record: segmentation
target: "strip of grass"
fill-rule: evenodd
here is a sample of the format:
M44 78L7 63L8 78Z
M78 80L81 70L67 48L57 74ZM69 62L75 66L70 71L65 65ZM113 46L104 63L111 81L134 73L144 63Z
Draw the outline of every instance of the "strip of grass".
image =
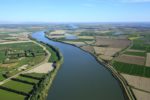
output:
M21 95L11 92L0 89L0 100L24 100L25 98L25 96Z
M128 74L133 75L145 77L150 77L150 67L148 67L140 65L131 64L125 63L114 61L113 63L113 67L119 72Z
M132 55L145 57L146 56L146 52L133 52L127 51L123 54Z
M34 77L41 78L46 74L38 73L25 73L27 74L23 74L25 75Z
M19 82L13 81L12 80L8 82L2 85L2 86L15 90L23 92L28 93L33 89L33 85L31 85Z
M37 84L39 81L39 80L34 79L21 76L20 76L15 79L17 79L29 82Z

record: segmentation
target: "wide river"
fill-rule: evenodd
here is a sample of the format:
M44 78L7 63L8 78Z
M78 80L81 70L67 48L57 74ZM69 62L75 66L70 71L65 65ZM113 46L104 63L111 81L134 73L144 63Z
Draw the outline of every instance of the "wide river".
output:
M110 71L101 64L98 62L96 60L93 56L86 52L78 48L71 45L66 44L52 41L52 40L47 39L44 35L44 32L43 32L32 33L32 37L37 40L54 46L58 48L63 55L64 59L64 62L61 67L57 74L56 78L55 78L51 87L48 93L48 95L47 100L125 100L125 99L122 88L120 87L119 83L112 75Z

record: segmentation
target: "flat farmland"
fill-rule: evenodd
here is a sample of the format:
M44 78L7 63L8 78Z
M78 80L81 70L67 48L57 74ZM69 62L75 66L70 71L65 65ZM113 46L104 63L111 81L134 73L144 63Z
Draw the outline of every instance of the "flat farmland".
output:
M69 41L63 41L63 42L76 45L77 46L82 46L86 44L83 42L70 41Z
M78 36L79 39L94 39L94 37L92 36Z
M132 49L128 49L125 51L134 52L146 52L143 50L138 50Z
M11 92L4 90L0 89L0 100L24 100L25 98L25 96L17 94L13 92Z
M123 54L124 55L120 55L120 56L114 59L117 61L131 64L144 65L145 65L145 57L134 56Z
M4 79L16 74L21 71L28 68L28 67L35 66L33 65L37 64L45 59L46 55L45 56L45 52L42 47L32 42L22 42L20 43L16 42L18 43L0 44L0 56L1 54L0 59L0 81L4 80Z
M127 51L123 54L132 55L145 57L146 56L146 52L137 52L131 51Z
M147 53L146 63L147 64L145 65L150 67L150 53Z
M15 79L17 79L29 82L34 83L35 83L35 84L39 82L39 80L31 78L23 77L24 76L20 76Z
M129 85L134 87L140 89L147 91L149 91L150 93L150 85L149 87L150 83L150 78L146 78L138 76L129 75L125 74L121 74L127 81Z
M12 80L8 82L2 85L2 86L15 90L23 92L28 93L33 89L33 85L28 84L15 81L12 81Z
M105 60L109 61L113 59L113 57L105 55L99 55L98 57L104 60Z
M94 50L92 46L82 46L81 48L86 51L91 52L89 53L94 53Z
M149 100L150 96L150 93L145 92L137 90L138 89L132 89L134 94L135 94L137 100Z
M131 41L127 39L116 39L108 38L104 38L96 37L96 41L95 45L101 46L105 46L115 48L125 48L130 45Z
M117 48L105 47L94 47L95 53L98 54L110 56L114 56L113 55L121 50L121 48Z
M113 61L113 66L118 72L132 75L146 77L150 77L150 67L147 67L140 65L131 64L119 62L115 61L114 63Z

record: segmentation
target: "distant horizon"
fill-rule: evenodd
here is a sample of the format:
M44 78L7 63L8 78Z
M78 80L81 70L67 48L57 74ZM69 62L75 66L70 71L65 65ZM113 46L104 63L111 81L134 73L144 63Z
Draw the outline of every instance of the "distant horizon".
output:
M85 23L90 24L105 24L109 23L107 24L112 23L112 24L115 23L113 24L117 23L115 24L120 23L125 23L123 24L128 23L132 23L130 24L135 23L150 23L150 21L144 22L145 21L141 22L140 21L138 22L139 21L135 22L125 22L121 21L123 22L119 22L115 21L117 22L3 22L1 23L0 21L0 25L7 24L85 24L83 23L87 24Z

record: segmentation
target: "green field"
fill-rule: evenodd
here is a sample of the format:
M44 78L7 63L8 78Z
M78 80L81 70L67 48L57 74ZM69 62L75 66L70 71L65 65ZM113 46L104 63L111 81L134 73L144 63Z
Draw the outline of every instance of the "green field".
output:
M11 92L0 89L0 100L24 100L25 98L25 96L21 95Z
M10 89L16 90L21 92L28 93L33 89L33 85L32 85L25 83L20 82L11 80L11 81L8 82L2 85L3 86ZM24 97L26 96L22 95L16 93L5 90L0 89L0 100L11 100L9 99L14 100L23 100L26 98ZM39 80L31 78L20 76L19 75L16 79L22 80L25 81L32 83L33 83L37 84L39 81ZM35 77L40 78L41 78L46 74L31 73L27 73L26 75Z
M17 79L29 82L37 84L37 83L40 81L32 78L29 78L21 76L20 76L15 79Z
M141 65L129 64L115 61L114 63L113 61L113 67L119 72L128 74L133 75L145 77L150 77L150 67L146 67Z
M146 56L146 52L134 52L126 51L124 54L130 55L141 56L145 57Z
M28 93L33 89L33 85L28 84L15 81L12 81L12 80L8 82L2 85L2 86L15 90L23 92Z
M28 73L23 75L34 77L38 78L42 78L45 74L39 73Z
M20 66L27 65L27 67L30 67L35 65L39 63L45 59L45 50L44 52L43 48L36 44L32 42L28 42L26 43L22 43L6 44L0 44L0 56L1 54L0 59L0 81L4 80L7 77L14 75L20 71L22 70L18 70ZM23 56L18 56L20 53L20 51L22 55L23 54ZM27 56L24 54L25 53L27 53ZM33 54L34 52L34 56ZM2 75L3 73L4 75ZM5 77L3 76L5 75ZM7 60L8 59L10 60Z
M150 44L146 44L145 40L140 38L141 39L137 39L133 40L133 47L132 45L131 49L142 50L149 52L150 52Z

